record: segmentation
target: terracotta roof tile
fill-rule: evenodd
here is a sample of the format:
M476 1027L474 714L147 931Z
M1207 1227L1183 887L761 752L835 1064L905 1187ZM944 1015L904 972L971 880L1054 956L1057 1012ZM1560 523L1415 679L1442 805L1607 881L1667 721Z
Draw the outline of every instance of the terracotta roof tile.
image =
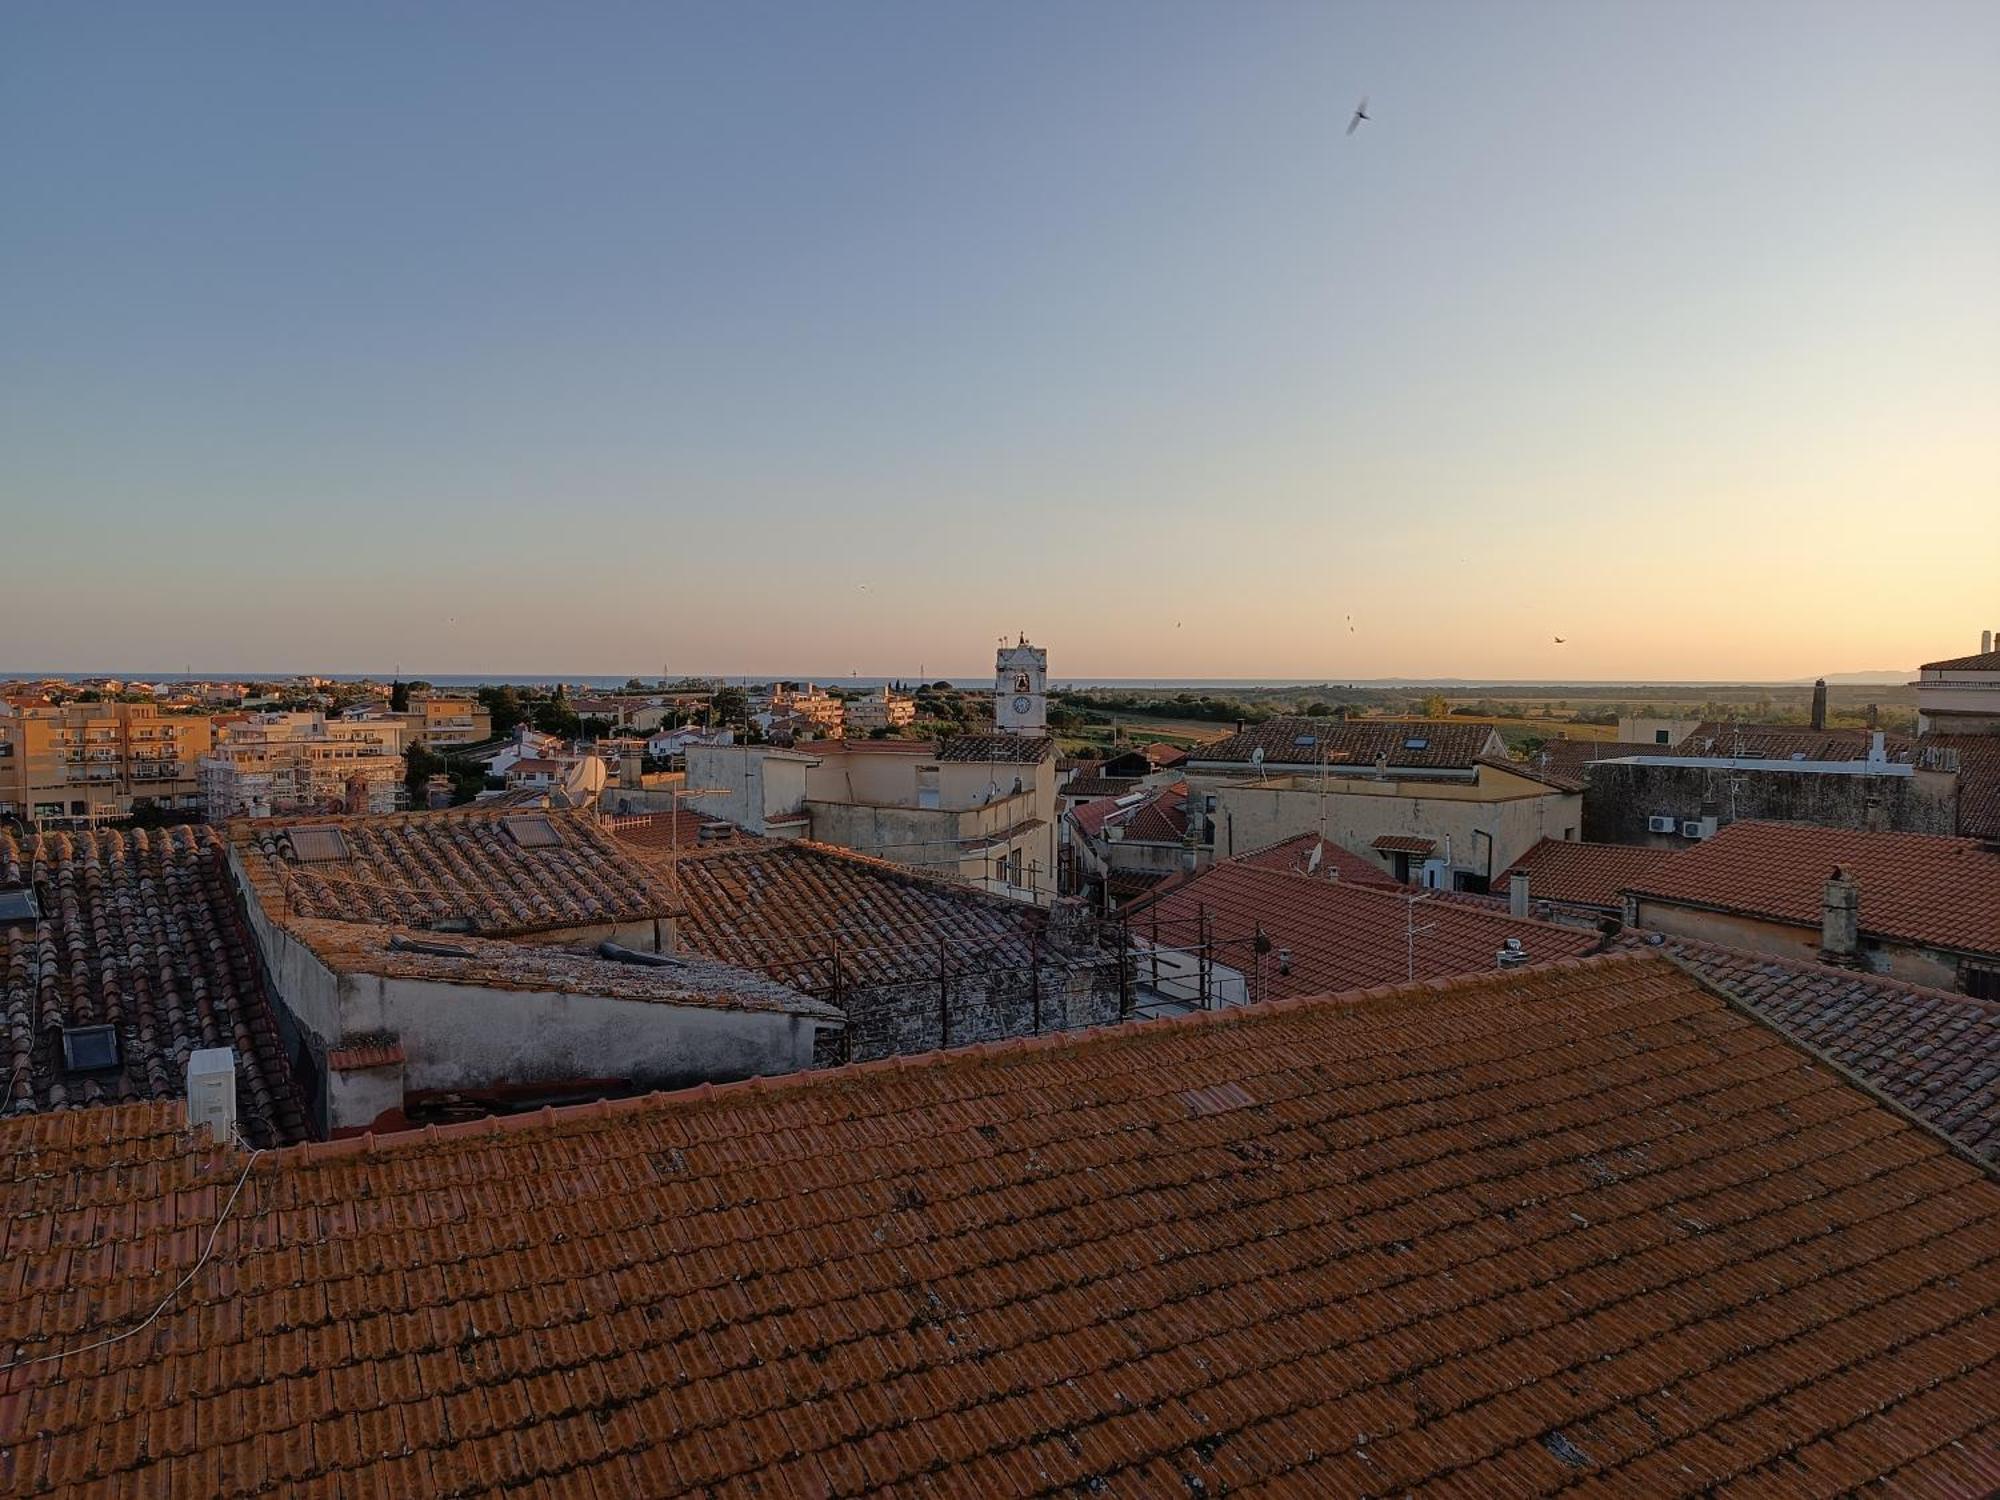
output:
M1939 1132L2000 1167L2000 1005L1879 976L1668 937L1663 947L1706 980L1721 986L1770 1023L1850 1069Z
M1925 736L1920 743L1927 749L1956 752L1958 760L1957 795L1957 831L1961 836L1987 839L2000 838L2000 734L1935 734Z
M1511 875L1525 872L1530 878L1531 899L1612 910L1622 906L1622 892L1678 856L1679 851L1638 846L1577 842L1542 838L1493 881L1494 892L1506 892Z
M196 1048L231 1047L237 1056L239 1123L257 1145L297 1140L305 1135L304 1109L289 1067L255 945L241 918L220 839L207 827L39 834L24 842L0 829L0 886L28 884L36 891L41 917L33 929L0 930L0 1096L11 1113L183 1096L188 1054ZM62 1045L65 1027L114 1026L121 1060L116 1069L66 1073Z
M1736 912L1818 928L1825 883L1835 866L1846 870L1859 886L1862 935L1983 954L2000 954L2000 855L1975 840L1923 834L1855 831L1801 824L1747 821L1730 824L1632 883L1631 889L1645 897Z
M1261 750L1261 764L1275 766L1319 766L1323 755L1330 766L1372 766L1380 756L1392 768L1471 771L1481 758L1501 752L1498 737L1489 725L1453 720L1405 721L1342 720L1329 718L1277 717L1189 751L1187 763L1194 768L1249 765Z
M1885 1478L1901 1493L1985 1492L2000 1469L1989 1391L2000 1306L2000 1190L1974 1167L1661 959L1624 957L1335 1001L1304 1001L1050 1040L288 1151L255 1161L182 1135L167 1104L0 1123L11 1185L0 1352L32 1360L133 1325L190 1272L147 1336L0 1373L0 1471L26 1493L438 1493L505 1488L552 1495L884 1489L992 1495L1044 1488L1147 1495L1278 1486L1291 1493L1551 1494L1585 1480L1613 1493L1845 1494ZM196 1262L239 1175L242 1195Z
M1018 764L1031 764L1052 759L1055 753L1055 740L1046 736L1032 736L1001 733L957 735L940 743L936 754L940 761Z
M1807 726L1738 724L1722 721L1704 721L1675 748L1655 747L1648 753L1709 758L1743 757L1774 760L1853 761L1866 759L1871 749L1873 732L1859 728L1833 728L1814 730ZM1906 736L1884 733L1884 751L1891 762L1906 763L1916 759L1920 742Z
M1919 671L1968 671L2000 673L2000 650L1925 663L1920 666Z
M1371 843L1371 847L1381 852L1406 854L1420 856L1429 856L1436 849L1436 841L1426 837L1387 834L1377 836Z
M1132 792L1143 784L1141 778L1080 776L1073 777L1061 787L1060 794L1065 797L1079 799L1116 798Z
M1391 889L1399 888L1399 884L1390 872L1378 863L1308 831L1234 857L1233 864L1331 880L1342 880Z
M467 921L481 935L506 936L607 924L661 915L671 906L670 898L588 814L559 811L535 814L473 807L449 811L366 817L242 820L229 824L228 834L270 914L422 928ZM337 829L349 857L301 864L293 854L290 831L309 827ZM544 822L553 838L531 843L510 829L514 823L532 824L538 840Z
M1121 797L1100 798L1072 808L1067 816L1086 834L1098 838L1111 825L1119 826L1122 839L1144 842L1181 843L1186 832L1187 783L1178 782L1168 786L1138 789Z
M1519 939L1533 962L1579 956L1594 946L1596 935L1579 929L1517 919L1477 904L1356 882L1309 880L1275 870L1225 861L1177 882L1126 909L1131 933L1167 949L1199 943L1204 918L1217 961L1248 974L1259 969L1252 945L1260 929L1271 944L1257 979L1259 997L1274 999L1490 970L1507 938ZM1289 952L1289 973L1279 968L1278 950Z

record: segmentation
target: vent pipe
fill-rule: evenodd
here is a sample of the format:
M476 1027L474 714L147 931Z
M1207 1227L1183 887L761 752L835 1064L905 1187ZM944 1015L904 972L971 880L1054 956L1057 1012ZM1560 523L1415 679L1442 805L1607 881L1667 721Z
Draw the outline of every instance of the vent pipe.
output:
M1504 971L1519 968L1528 964L1530 959L1519 938L1507 938L1496 954L1496 967Z
M216 1142L221 1143L233 1140L237 1118L237 1106L234 1051L230 1047L195 1049L189 1056L186 1075L186 1107L188 1128L193 1131L206 1127Z

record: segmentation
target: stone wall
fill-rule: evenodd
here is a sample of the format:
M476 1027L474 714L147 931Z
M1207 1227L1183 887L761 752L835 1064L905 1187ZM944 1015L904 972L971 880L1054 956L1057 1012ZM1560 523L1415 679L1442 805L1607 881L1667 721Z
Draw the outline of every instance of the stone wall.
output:
M1648 817L1668 814L1678 822L1715 816L1719 827L1738 820L1795 821L1840 828L1946 834L1955 832L1956 778L1948 774L1920 771L1910 776L1821 773L1694 765L1647 765L1607 761L1587 764L1582 837L1587 841L1679 848L1690 842L1676 834L1649 834Z

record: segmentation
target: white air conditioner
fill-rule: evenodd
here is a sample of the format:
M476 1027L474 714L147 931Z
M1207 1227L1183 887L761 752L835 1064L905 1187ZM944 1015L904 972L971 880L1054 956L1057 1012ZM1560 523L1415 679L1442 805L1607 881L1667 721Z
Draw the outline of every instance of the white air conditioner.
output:
M1710 816L1696 820L1686 820L1681 824L1680 831L1682 837L1691 840L1699 840L1712 837L1716 831L1716 820Z
M1670 815L1655 815L1648 817L1648 831L1652 833L1661 833L1670 834L1675 832L1677 827L1677 820Z

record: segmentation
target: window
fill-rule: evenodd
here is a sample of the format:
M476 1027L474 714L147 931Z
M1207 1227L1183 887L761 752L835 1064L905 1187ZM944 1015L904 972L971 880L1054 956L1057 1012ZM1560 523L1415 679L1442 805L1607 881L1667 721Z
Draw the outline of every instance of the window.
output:
M1655 730L1654 741L1656 744L1665 745L1670 744L1670 732L1665 729Z
M1966 964L1961 977L1961 986L1965 993L1974 998L1990 1001L2000 1001L2000 967Z
M110 1025L63 1028L62 1042L65 1071L73 1073L112 1069L120 1066L120 1052L116 1030Z

